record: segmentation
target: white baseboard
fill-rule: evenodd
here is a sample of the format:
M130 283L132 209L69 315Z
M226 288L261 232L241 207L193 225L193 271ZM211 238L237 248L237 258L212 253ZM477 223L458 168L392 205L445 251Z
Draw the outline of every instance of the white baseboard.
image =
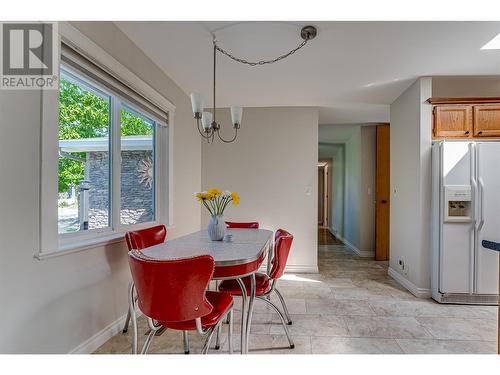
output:
M420 298L431 298L431 290L427 288L420 288L407 279L401 274L392 268L390 266L388 270L388 275L390 276L406 289L412 293L415 297Z
M335 235L335 236L337 239L345 244L346 240L340 235L338 233L336 234Z
M91 354L107 341L117 334L122 332L123 327L127 314L125 314L119 318L80 344L68 353L71 354ZM143 314L139 311L136 312L138 318ZM132 329L132 322L129 329Z
M286 274L287 273L319 273L319 271L318 266L314 266L294 265L287 265L285 269Z
M347 246L356 253L359 257L366 258L374 258L375 256L375 252L373 251L364 251L359 249L351 243L345 239L342 239L342 240L346 246Z
M285 268L285 273L319 273L319 269L318 266L314 266L294 265L287 265ZM258 271L264 273L266 273L267 269L267 264L262 264Z

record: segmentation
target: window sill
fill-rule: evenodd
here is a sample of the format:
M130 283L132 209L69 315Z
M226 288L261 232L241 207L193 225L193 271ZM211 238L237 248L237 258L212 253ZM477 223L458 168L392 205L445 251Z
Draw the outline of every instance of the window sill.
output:
M99 247L107 246L119 243L124 241L125 231L121 232L117 232L107 235L96 238L75 241L71 243L62 245L56 250L52 251L48 251L40 252L34 255L34 258L38 260L43 260L66 255L75 253ZM172 230L175 226L167 226L167 231Z

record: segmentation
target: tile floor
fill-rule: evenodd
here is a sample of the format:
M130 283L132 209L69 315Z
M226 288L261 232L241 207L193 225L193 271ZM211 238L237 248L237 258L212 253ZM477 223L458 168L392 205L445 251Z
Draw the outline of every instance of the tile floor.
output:
M387 275L387 262L379 262L360 258L341 243L320 232L319 259L320 274L288 274L277 284L286 300L294 323L290 328L295 344L295 349L289 349L286 337L277 316L260 301L256 302L250 340L250 353L261 354L387 353L497 353L497 308L488 306L441 305L429 300L417 299ZM183 354L182 333L167 330L163 335L154 338L149 353ZM119 333L99 348L95 353L130 353L130 334ZM202 345L199 335L194 332L190 334L191 353L199 353ZM235 315L234 338L234 348L239 351L239 327L240 317L238 311ZM209 352L227 354L227 325L223 326L222 349ZM142 317L139 321L141 333L147 332L147 323ZM141 344L146 336L140 335ZM238 300L235 308L239 311Z

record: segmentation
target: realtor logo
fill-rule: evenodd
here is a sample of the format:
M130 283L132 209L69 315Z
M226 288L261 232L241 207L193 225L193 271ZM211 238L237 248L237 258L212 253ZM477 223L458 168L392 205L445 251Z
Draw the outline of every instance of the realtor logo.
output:
M1 23L0 27L1 33L0 39L1 43L0 72L0 89L55 89L58 87L57 64L57 23Z

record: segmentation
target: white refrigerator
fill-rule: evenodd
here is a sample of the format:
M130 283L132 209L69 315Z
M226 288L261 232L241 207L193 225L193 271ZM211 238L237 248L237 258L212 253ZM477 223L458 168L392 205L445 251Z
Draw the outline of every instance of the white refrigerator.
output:
M435 300L441 303L485 304L498 304L498 293L499 253L482 247L482 240L500 241L500 142L490 141L440 141L433 144L432 153L432 205L431 234L432 268L431 279L432 295Z

